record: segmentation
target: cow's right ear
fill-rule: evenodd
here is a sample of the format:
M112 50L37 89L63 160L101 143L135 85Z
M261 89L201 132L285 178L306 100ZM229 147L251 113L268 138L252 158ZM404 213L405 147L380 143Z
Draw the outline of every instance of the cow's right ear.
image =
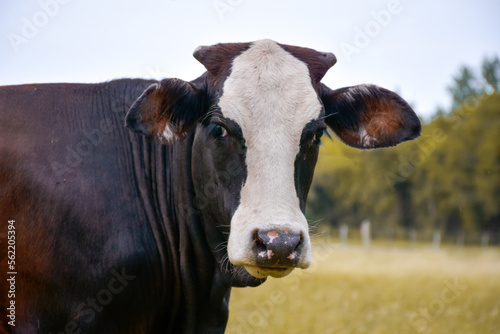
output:
M148 137L157 137L168 143L171 143L185 136L193 127L202 115L204 111L204 91L191 82L187 82L179 79L165 79L160 82L152 85L146 89L138 99L133 103L126 116L126 126L135 132L140 133Z
M321 98L325 108L325 122L340 138L345 144L362 149L368 149L394 146L404 141L415 139L421 134L421 124L419 119L408 103L395 93L386 89L372 85L360 85L332 90L322 83Z

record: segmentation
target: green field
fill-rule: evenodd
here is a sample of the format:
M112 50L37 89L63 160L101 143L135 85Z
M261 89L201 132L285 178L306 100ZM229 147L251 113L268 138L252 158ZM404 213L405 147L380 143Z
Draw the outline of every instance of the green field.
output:
M313 252L313 265L308 270L296 270L286 278L269 280L260 287L255 288L233 289L230 304L230 317L226 333L372 333L406 334L417 333L461 334L466 333L477 334L500 333L500 249L491 247L486 249L474 248L433 250L429 245L416 248L394 248L375 246L368 249L356 246L344 247L334 244L316 243Z

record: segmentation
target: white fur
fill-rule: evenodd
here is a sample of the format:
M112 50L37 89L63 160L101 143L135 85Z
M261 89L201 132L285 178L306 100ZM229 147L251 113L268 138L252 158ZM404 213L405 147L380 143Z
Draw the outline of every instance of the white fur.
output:
M366 130L363 126L360 126L358 134L360 138L360 145L366 148L373 148L375 145L377 141L377 138L374 137L369 135L368 134Z
M371 93L367 85L358 85L356 88L363 94L366 96L370 96L371 94Z
M300 256L299 267L306 268L310 265L311 257L307 221L300 209L294 181L294 163L299 150L301 134L306 124L319 117L321 109L317 94L313 88L307 65L288 53L275 42L268 40L254 42L250 48L234 59L230 76L226 79L219 105L224 116L237 122L242 129L247 148L246 163L248 173L246 182L241 190L241 202L232 219L228 247L229 260L236 265L252 265L250 259L255 257L251 250L254 230L289 229L293 233L302 233L304 245Z
M171 143L175 142L178 138L178 137L175 133L173 128L172 128L171 124L167 122L167 123L164 130L162 134L163 138L167 143Z

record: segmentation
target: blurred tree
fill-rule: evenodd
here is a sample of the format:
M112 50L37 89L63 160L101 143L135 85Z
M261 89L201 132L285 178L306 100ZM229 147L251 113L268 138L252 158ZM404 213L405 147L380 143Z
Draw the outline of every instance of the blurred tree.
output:
M473 70L466 66L462 66L457 76L453 78L453 84L447 88L452 96L452 110L456 109L459 106L467 100L465 99L472 97L476 97L480 95L484 92L483 85L480 84L478 80L474 74Z
M431 120L435 119L446 114L448 114L447 113L446 109L441 106L438 106L434 114L431 118Z
M474 119L474 125L479 136L476 150L477 154L477 159L475 167L475 172L473 176L474 182L477 189L478 202L481 203L481 212L484 219L479 223L481 230L500 231L499 221L500 215L500 94L497 92L483 100Z
M499 58L495 56L490 59L485 57L482 64L482 74L484 79L491 88L492 90L499 91L500 71L500 62Z

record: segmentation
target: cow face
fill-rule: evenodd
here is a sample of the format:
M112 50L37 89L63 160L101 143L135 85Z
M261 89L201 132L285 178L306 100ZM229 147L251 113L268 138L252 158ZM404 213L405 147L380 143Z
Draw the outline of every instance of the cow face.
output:
M420 122L408 104L393 92L371 85L363 85L332 90L319 82L336 60L333 54L279 44L268 39L251 43L223 44L198 48L193 55L207 67L207 73L192 82L186 82L176 79L167 79L147 89L131 108L127 116L127 125L135 131L172 143L194 132L192 170L195 192L199 198L210 183L212 196L206 205L202 206L203 216L214 222L222 233L228 232L227 255L232 265L244 267L248 273L257 278L285 276L295 268L307 268L312 260L307 220L304 215L306 197L311 183L321 137L328 125L347 144L361 149L391 146L418 136L420 132Z

